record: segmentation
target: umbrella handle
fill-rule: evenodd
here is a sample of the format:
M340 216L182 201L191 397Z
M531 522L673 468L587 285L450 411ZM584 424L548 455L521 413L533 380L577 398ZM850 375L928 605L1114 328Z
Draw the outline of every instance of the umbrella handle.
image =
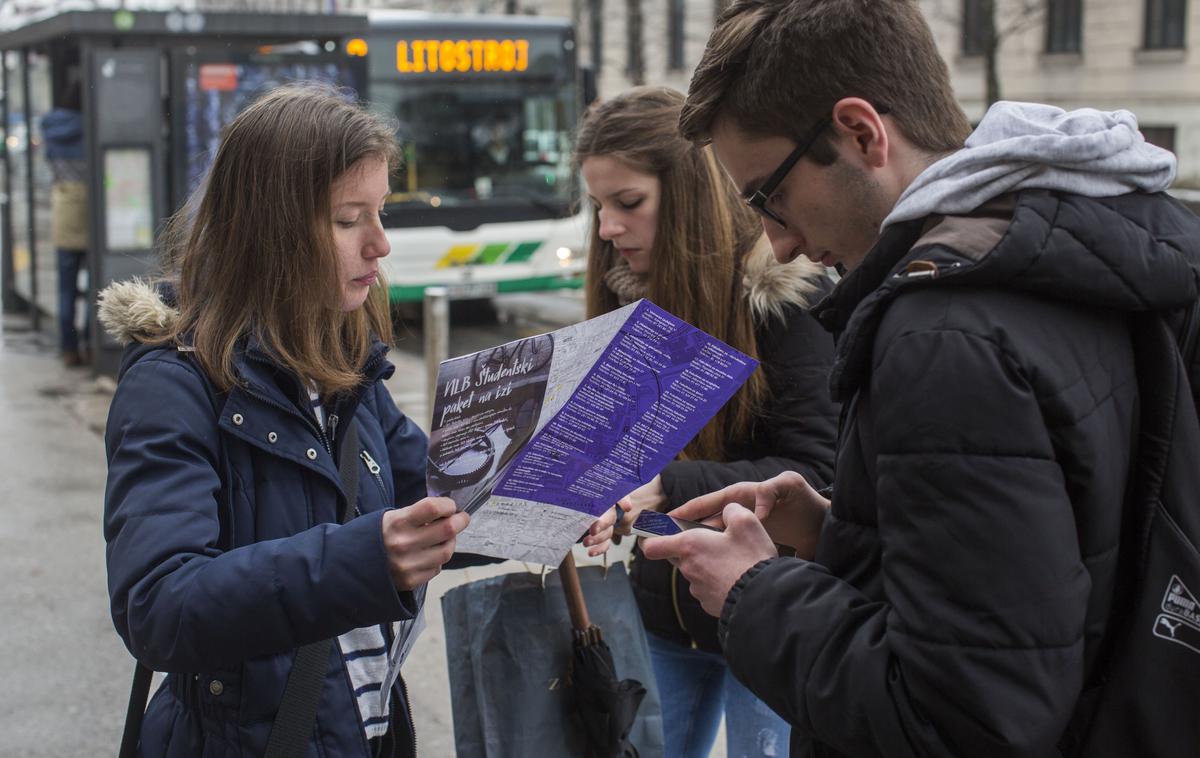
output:
M572 554L569 551L559 567L562 585L573 629L580 632L586 631L591 625L578 574Z

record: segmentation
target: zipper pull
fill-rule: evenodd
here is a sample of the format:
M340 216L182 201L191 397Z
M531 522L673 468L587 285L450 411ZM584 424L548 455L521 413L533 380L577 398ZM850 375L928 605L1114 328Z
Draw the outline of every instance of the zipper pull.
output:
M328 418L328 434L331 447L335 440L336 429L338 424L339 418L337 414L333 414L331 413Z
M377 463L373 459L367 451L368 450L363 449L360 454L360 457L364 462L371 474L379 474L381 470Z

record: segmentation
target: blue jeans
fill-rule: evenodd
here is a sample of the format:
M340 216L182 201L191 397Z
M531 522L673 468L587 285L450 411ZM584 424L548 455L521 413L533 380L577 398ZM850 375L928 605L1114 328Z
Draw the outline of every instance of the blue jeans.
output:
M77 280L80 270L85 266L86 251L57 249L58 267L58 299L60 346L62 353L80 350L80 338L85 343L83 347L87 348L90 324L90 310L85 303L84 327L81 334L75 326L76 306L79 295Z
M719 729L722 711L725 715L728 758L746 758L787 756L790 726L766 705L736 680L720 655L690 648L647 634L652 664L662 703L665 750L665 758L707 758Z

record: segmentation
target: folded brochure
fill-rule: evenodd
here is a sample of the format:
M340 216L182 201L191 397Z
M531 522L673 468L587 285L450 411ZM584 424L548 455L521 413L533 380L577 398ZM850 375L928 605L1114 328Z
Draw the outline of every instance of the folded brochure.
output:
M682 450L756 369L756 361L644 299L612 312L571 326L446 361L439 368L432 419L427 476L429 495L451 497L473 520L456 542L459 551L557 566L593 521L629 492L651 479Z

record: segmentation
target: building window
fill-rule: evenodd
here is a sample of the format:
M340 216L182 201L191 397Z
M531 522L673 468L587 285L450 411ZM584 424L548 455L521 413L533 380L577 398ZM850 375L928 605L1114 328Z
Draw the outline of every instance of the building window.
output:
M1140 130L1147 142L1172 152L1175 152L1175 137L1176 129L1172 126L1141 126Z
M976 56L983 55L989 45L991 34L992 19L987 11L988 8L994 8L994 4L985 0L963 0L962 23L962 54L968 56Z
M1046 53L1076 53L1081 52L1082 0L1048 0L1045 11L1046 27Z
M1146 49L1179 49L1184 48L1187 0L1146 0L1144 45Z
M684 69L684 36L685 0L668 0L668 17L667 21L668 39L668 68L672 70Z
M588 0L590 48L592 69L596 78L600 77L604 59L603 40L603 0Z
M626 0L626 23L627 65L626 74L632 85L639 86L645 84L644 30L643 25L642 0Z

